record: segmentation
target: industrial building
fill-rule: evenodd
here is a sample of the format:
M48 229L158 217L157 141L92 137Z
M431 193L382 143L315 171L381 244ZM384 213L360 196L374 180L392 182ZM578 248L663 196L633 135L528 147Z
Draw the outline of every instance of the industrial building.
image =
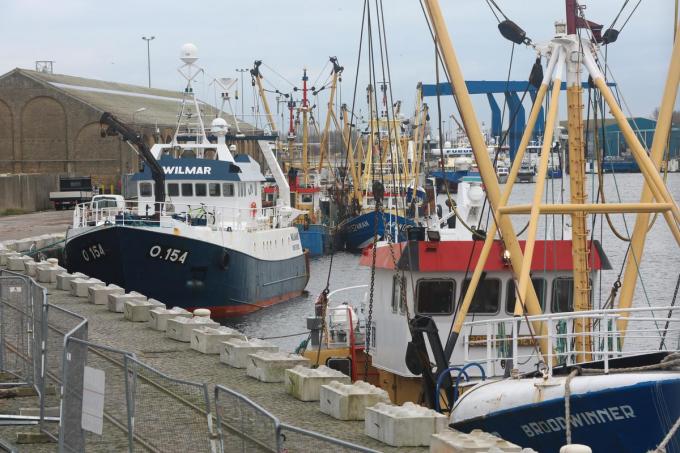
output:
M91 176L94 184L107 191L120 191L123 175L137 171L139 163L134 150L117 137L101 137L99 120L103 112L110 112L121 120L139 130L147 143L169 142L173 136L183 96L182 92L165 90L17 68L0 77L0 173L40 173ZM259 160L257 144L247 138L262 132L228 114L223 114L233 132L236 128L235 120L239 122L239 129L247 137L236 142L237 152L250 154ZM218 109L202 101L201 107L207 122L217 115Z

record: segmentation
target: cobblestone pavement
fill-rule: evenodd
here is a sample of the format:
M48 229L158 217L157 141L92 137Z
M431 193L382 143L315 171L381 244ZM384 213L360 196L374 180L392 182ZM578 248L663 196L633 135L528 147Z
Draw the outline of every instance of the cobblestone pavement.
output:
M64 211L45 211L19 215L5 216L0 217L0 241L14 239L19 239L36 236L49 233L63 233L72 222L73 214L72 210Z
M263 383L246 376L245 370L232 368L220 363L218 355L205 355L191 349L188 343L183 343L167 338L163 332L158 332L149 328L146 323L133 323L124 320L122 314L111 313L104 307L87 303L87 299L76 298L52 285L48 287L50 303L58 305L86 317L89 322L89 338L92 342L136 353L139 360L173 377L196 382L207 382L211 387L211 393L215 384L220 384L247 396L275 415L283 422L302 428L318 432L361 445L388 452L427 452L428 448L391 448L364 435L364 421L338 421L320 412L318 408L318 402L300 402L286 393L282 383L271 384ZM0 437L8 432L4 429L0 429ZM103 444L98 444L99 448L106 448Z

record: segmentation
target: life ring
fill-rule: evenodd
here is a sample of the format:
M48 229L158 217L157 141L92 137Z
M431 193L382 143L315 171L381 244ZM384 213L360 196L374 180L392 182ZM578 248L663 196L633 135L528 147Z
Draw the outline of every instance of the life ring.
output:
M257 206L256 202L251 202L250 206L251 210L251 217L255 218L256 216L257 210Z

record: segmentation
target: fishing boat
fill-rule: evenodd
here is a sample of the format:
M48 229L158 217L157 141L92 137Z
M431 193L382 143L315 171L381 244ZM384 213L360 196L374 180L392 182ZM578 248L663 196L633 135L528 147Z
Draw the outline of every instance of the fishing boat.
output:
M664 115L657 128L651 151L648 155L630 127L607 84L598 60L602 27L581 17L583 13L574 0L566 0L567 22L557 22L553 40L533 45L540 59L548 63L505 188L502 194L484 145L464 81L437 0L425 0L425 8L456 96L494 216L482 244L447 242L442 235L425 233L426 241L379 245L375 289L380 302L371 304L375 314L368 324L373 367L380 369L382 386L406 393L393 398L415 398L449 413L451 427L467 432L475 428L494 433L514 443L543 452L557 452L564 444L581 443L596 452L680 451L680 346L678 309L672 306L633 306L637 271L651 212L663 212L676 241L680 242L678 206L658 173L680 77L680 43L676 41L661 109ZM628 205L588 204L585 199L583 128L581 118L582 72L584 68L622 130L645 179L641 202ZM606 255L587 233L587 214L632 211L638 215L621 287L615 284L609 305L594 309L592 302L592 283L607 266ZM569 114L568 153L572 203L550 204L543 199L564 72L566 80ZM507 206L541 105L550 87L550 102L543 143L538 154L533 200L530 205ZM571 240L537 240L539 216L554 214L571 215ZM518 241L509 216L518 213L530 214L526 241ZM525 43L526 33L507 19L498 26L503 35L517 44ZM420 392L408 393L410 376L421 384ZM400 323L403 335L394 335Z
M173 140L167 144L156 143L149 149L136 132L107 112L101 118L104 135L118 135L136 147L145 165L132 179L137 189L137 199L125 201L125 206L104 207L91 203L79 204L74 212L73 225L68 231L65 246L65 260L69 272L79 272L162 301L169 306L178 306L188 309L209 308L214 317L227 317L245 314L301 295L309 278L307 258L302 248L298 231L292 221L302 213L286 204L287 196L283 196L275 206L262 208L262 195L265 178L258 163L249 155L234 155L228 143L249 138L241 134L231 134L225 119L215 117L206 133L199 103L193 93L192 82L201 71L196 65L197 50L191 43L182 47L180 72L186 79L185 94ZM253 136L248 139L257 141L281 192L288 189L286 178L276 161L268 136Z
M406 229L419 223L430 224L437 223L437 214L434 208L436 197L435 186L426 187L421 167L425 132L428 115L427 107L422 102L422 86L418 85L413 125L409 132L404 126L406 122L400 115L400 102L395 103L396 107L388 105L386 84L382 83L380 87L382 94L382 112L377 112L374 106L374 94L372 85L367 88L371 116L365 132L366 138L360 137L353 147L346 138L348 161L347 169L351 180L347 218L337 226L347 249L360 250L372 243L376 237L380 239L390 237L397 242L406 240ZM346 126L345 137L352 136ZM344 118L351 116L345 111Z
M680 210L659 173L680 81L680 38L676 38L652 146L647 153L632 129L608 85L599 57L600 46L614 42L618 32L588 20L575 0L566 0L566 22L555 22L555 36L546 42L531 42L521 28L504 15L498 26L503 36L517 44L529 46L542 64L538 88L506 185L501 192L438 1L423 0L424 11L450 81L484 187L492 220L477 240L449 238L445 230L412 227L408 242L380 241L362 256L361 263L373 272L367 299L366 348L381 387L388 391L393 402L414 401L447 413L451 427L464 432L480 429L522 446L549 453L556 452L568 444L578 451L633 453L651 451L680 452L680 308L660 302L636 303L635 290L651 213L661 213L677 244L669 252L678 255ZM587 203L582 102L584 86L593 89L614 117L642 173L643 185L640 203ZM590 232L588 215L631 213L637 214L626 257L608 299L594 307L593 285L611 266L602 247ZM556 202L547 198L546 186L563 78L568 100L568 145L570 200ZM509 205L545 96L550 98L543 141L535 165L535 187L530 204ZM571 217L570 230L564 237L538 239L539 218L556 215ZM519 240L510 216L529 213L525 240ZM590 85L583 83L583 71L589 75ZM677 297L680 277L675 285Z

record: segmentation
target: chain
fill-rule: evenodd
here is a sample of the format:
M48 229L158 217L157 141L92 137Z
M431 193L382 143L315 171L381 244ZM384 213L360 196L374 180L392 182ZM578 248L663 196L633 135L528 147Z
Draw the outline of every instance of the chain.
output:
M374 232L372 246L372 256L371 273L369 295L369 310L366 328L366 341L364 367L364 381L368 381L368 358L372 338L372 327L373 307L375 283L375 273L377 252L378 232L378 214L381 213L382 201L379 197L375 199L374 220Z

